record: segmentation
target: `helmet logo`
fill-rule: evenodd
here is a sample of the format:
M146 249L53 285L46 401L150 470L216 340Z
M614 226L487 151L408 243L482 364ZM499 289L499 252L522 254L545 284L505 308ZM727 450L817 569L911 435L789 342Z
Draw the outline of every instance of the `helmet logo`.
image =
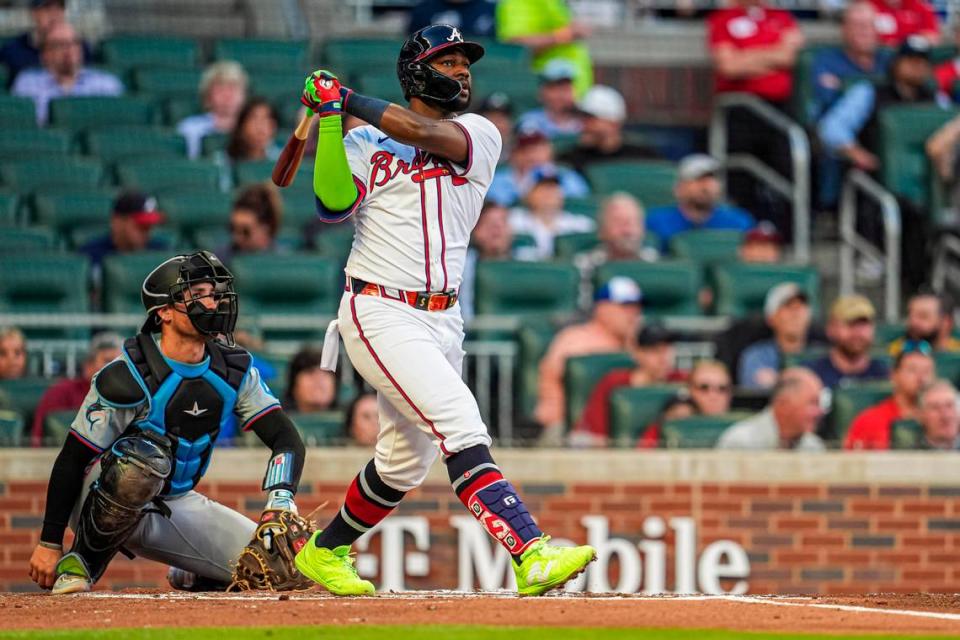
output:
M447 41L452 42L463 42L462 36L458 28L454 27L451 33L446 39Z

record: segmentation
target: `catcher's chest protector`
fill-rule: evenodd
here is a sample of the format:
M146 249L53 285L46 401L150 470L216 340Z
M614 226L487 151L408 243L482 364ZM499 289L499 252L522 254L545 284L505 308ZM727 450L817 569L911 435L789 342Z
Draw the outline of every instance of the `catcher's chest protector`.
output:
M214 444L218 436L232 437L236 429L234 411L239 389L251 363L250 355L242 349L232 349L211 341L207 342L207 359L198 365L185 365L165 360L153 339L144 333L124 342L123 356L136 380L148 397L149 412L146 418L135 423L133 427L165 434L173 443L174 468L161 495L178 495L190 490L197 484L208 466Z

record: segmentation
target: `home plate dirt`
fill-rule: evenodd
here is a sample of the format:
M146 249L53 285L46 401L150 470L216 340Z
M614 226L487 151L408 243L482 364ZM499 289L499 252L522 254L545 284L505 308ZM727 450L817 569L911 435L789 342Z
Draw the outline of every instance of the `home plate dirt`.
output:
M888 595L812 597L712 596L662 596L561 594L535 599L522 599L507 593L416 592L383 594L368 598L336 598L316 591L282 595L264 593L240 594L191 594L142 590L57 596L45 594L0 594L0 629L48 629L61 628L202 626L213 620L229 620L233 626L261 626L325 624L466 624L598 627L699 628L768 631L907 634L912 633L960 633L960 595Z

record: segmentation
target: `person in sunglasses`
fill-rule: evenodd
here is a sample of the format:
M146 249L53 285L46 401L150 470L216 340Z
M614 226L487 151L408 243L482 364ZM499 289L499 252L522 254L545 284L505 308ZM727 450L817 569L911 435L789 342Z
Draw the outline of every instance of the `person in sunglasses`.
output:
M856 416L851 424L844 442L844 450L886 450L890 448L892 425L896 420L915 419L919 416L918 404L920 392L934 381L936 373L932 347L927 341L908 341L894 361L894 366L890 376L893 387L892 395L880 402L868 408Z
M234 202L229 222L230 244L217 252L226 264L230 264L233 257L244 254L272 252L277 250L276 239L283 215L283 203L276 189L267 184L255 184L242 191Z

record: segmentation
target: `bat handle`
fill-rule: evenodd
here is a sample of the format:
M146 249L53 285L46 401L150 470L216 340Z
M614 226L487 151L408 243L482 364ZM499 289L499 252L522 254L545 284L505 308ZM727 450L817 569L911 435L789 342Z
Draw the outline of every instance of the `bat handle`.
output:
M306 140L315 113L308 109L300 121L293 133L294 136L299 140Z

